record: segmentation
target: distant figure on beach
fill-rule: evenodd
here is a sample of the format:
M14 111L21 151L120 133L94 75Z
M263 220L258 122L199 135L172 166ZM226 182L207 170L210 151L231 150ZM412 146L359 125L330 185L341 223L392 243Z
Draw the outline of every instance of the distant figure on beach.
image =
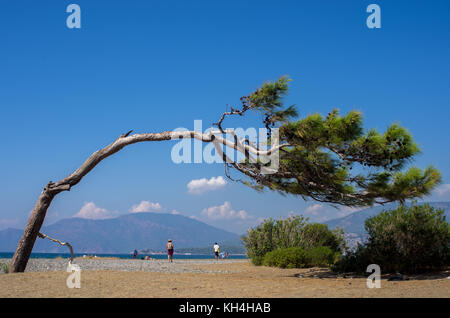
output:
M220 248L217 242L215 242L214 245L214 252L216 260L220 259L219 258Z
M169 239L167 245L166 244L166 248L168 255L168 260L169 262L173 262L174 245L171 239Z
M136 259L138 255L138 252L135 248L133 255L133 259Z

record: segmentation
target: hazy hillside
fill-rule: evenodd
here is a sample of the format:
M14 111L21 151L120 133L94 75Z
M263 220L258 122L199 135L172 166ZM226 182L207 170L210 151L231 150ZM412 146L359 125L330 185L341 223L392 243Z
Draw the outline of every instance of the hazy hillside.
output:
M173 240L176 248L199 247L209 246L216 242L225 242L229 245L242 246L238 235L214 227L193 219L179 215L155 213L136 213L121 216L113 219L99 220L92 220L77 218L64 219L41 229L41 232L72 244L76 253L128 253L135 249L147 249L158 251L164 250L168 237ZM19 239L23 231L16 229L7 229L0 232L0 252L10 252L15 250ZM67 252L67 248L46 240L38 239L33 252Z
M398 205L397 203L394 203L383 206L378 206L362 210L348 215L344 217L331 220L323 223L327 224L331 228L341 227L346 233L353 233L358 236L363 237L366 233L364 227L364 223L367 218L374 216L378 214L383 210L395 209ZM445 209L445 214L448 222L449 216L450 206L450 202L429 202L429 204L435 208L441 208Z
M74 247L76 253L130 253L133 249L160 251L164 250L168 238L174 239L175 248L193 252L207 250L216 240L221 246L241 252L245 251L238 235L222 230L193 219L179 215L155 213L135 213L121 216L113 219L101 220L93 220L74 218L65 219L43 228L41 232L64 241L70 242ZM323 222L331 228L342 227L347 234L347 239L357 242L365 236L364 223L366 219L378 214L384 209L394 209L398 204L390 204L383 207L375 207L362 210L343 217ZM0 231L0 252L14 252L23 230L17 229L8 229ZM47 240L38 239L33 252L67 252L67 249ZM448 221L450 208L450 202L430 202L434 208L444 208Z

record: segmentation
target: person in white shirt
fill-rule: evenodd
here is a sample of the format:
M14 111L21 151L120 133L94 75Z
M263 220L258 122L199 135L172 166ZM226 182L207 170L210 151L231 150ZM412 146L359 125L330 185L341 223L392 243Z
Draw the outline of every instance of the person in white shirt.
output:
M216 260L218 260L219 256L220 248L219 250L219 245L216 243L218 242L214 243L214 251Z

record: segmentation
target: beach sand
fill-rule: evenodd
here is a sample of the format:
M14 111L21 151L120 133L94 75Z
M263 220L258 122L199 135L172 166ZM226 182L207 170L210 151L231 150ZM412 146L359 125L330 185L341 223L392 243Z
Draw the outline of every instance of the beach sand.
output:
M153 271L86 270L81 272L81 289L67 289L66 282L69 273L61 271L30 272L0 275L0 297L171 297L185 297L189 298L216 297L238 298L245 297L280 297L284 298L301 297L450 297L450 286L449 271L438 273L433 275L409 276L409 280L401 281L388 281L384 276L380 289L369 289L366 285L366 277L338 277L326 269L315 268L311 269L283 269L253 266L248 261L230 262L222 261L216 262L174 262L173 267L182 266L182 271L175 270L168 273L155 270L158 266L154 265ZM125 264L132 260L121 260Z

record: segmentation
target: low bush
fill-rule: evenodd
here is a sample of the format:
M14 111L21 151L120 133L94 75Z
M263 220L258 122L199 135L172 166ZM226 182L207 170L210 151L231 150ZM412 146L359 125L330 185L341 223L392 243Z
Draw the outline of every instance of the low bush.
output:
M365 272L368 265L373 264L379 265L383 273L397 272L408 273L417 273L442 269L449 265L450 253L450 226L446 220L442 209L435 209L428 204L420 205L413 203L409 207L402 205L395 210L385 211L376 216L366 220L365 227L368 234L368 239L365 245L361 245L355 250L347 253L332 269L338 272Z
M334 264L335 261L337 256L336 254L337 253L332 251L329 247L323 246L318 246L305 251L309 262L308 265L311 267L318 266L316 267L327 266Z
M320 246L305 250L299 247L283 248L279 248L266 254L260 263L263 265L267 266L283 268L307 268L317 266L328 266L334 264L336 260L336 257L340 257L340 253L332 251L329 247L323 246Z
M308 267L309 261L307 254L302 248L296 247L292 247L290 248L280 248L270 252L265 255L262 264L266 266L285 268L303 268Z
M6 263L0 263L0 272L7 273L9 273L10 264L8 263L4 264Z
M264 257L264 255L252 255L254 256L250 258L252 264L256 266L260 266L263 265Z
M335 272L342 273L357 272L355 273L364 274L368 265L373 264L370 255L366 246L359 244L353 251L349 251L338 260L335 264L331 266L331 270Z

